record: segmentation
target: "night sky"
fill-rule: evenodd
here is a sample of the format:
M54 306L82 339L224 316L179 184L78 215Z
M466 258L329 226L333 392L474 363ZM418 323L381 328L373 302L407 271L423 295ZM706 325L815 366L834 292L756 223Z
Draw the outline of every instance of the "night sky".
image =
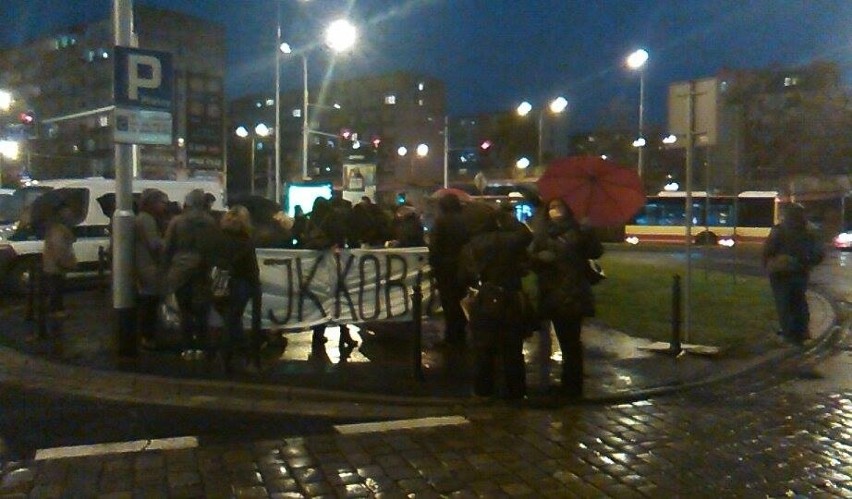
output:
M280 0L283 38L296 47L315 47L309 52L311 84L318 84L329 70L335 79L400 69L421 72L443 79L447 86L449 114L456 115L512 109L524 99L538 106L561 94L568 99L572 129L619 125L638 104L638 76L624 67L624 56L641 47L652 54L646 72L648 122L664 126L666 89L670 82L710 76L722 68L764 67L774 63L790 65L823 59L839 62L847 84L852 84L852 0L309 0ZM220 23L227 29L228 65L227 91L230 98L254 91L273 91L273 55L277 0L138 0L134 3L173 9ZM109 17L112 0L0 0L0 47L19 43L68 25ZM318 46L323 26L337 17L348 17L360 27L360 41L353 54L336 56L336 61ZM301 66L296 58L282 63L282 89L300 89Z

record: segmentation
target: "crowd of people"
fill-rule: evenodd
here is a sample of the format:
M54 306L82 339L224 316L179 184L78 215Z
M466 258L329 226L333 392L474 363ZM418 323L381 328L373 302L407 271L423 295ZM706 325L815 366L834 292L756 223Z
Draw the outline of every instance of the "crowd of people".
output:
M411 206L403 204L389 214L365 196L354 205L339 195L316 200L308 216L298 207L293 218L280 211L253 214L242 204L233 204L223 215L211 212L211 197L199 189L189 192L180 211L162 190L147 189L140 195L135 223L134 278L136 283L139 339L142 348L157 348L158 310L165 296L173 294L178 305L185 359L220 359L227 373L233 372L235 361L259 370L260 326L256 320L247 336L242 321L248 304L259 306L261 292L256 247L317 249L428 246L430 263L443 311L443 346L458 349L472 346L474 357L474 396L522 400L527 394L523 341L537 330L548 348L552 325L562 353L561 383L551 390L566 398L583 397L583 345L581 340L582 320L595 314L589 261L601 257L604 248L592 230L576 219L570 207L559 198L542 203L529 224L519 223L508 210L494 209L475 225L464 215L462 202L452 193L438 199L439 210L427 242L420 214ZM774 227L765 245L763 255L779 317L779 335L798 345L806 339L809 316L805 296L809 271L825 257L819 240L808 227L803 207L795 204L788 206L781 224ZM61 318L66 314L62 300L65 274L75 267L71 209L58 205L55 216L45 225L43 265L50 317ZM312 328L312 350L315 355L325 351L325 323ZM343 356L357 346L347 326L342 325L339 347ZM210 333L211 310L220 315L223 333L214 342ZM226 276L225 290L216 290L220 275Z
M165 297L174 295L178 310L184 359L220 360L227 372L233 372L235 365L255 370L260 368L260 324L252 324L251 334L244 334L243 319L247 306L259 303L261 291L258 265L254 250L259 247L315 249L420 246L424 245L424 230L412 206L399 206L393 214L385 212L367 196L354 205L337 194L330 199L318 198L307 216L298 206L292 218L277 210L270 211L268 206L256 207L253 214L244 204L232 203L227 212L219 214L210 211L211 198L201 190L194 190L186 196L181 210L176 211L164 192L148 188L140 195L135 223L134 277L136 282L139 344L146 349L157 349L158 310ZM313 327L312 347L316 355L324 350L326 324ZM347 326L341 326L340 349L350 351L357 346ZM221 318L222 334L212 338L210 319L213 311Z

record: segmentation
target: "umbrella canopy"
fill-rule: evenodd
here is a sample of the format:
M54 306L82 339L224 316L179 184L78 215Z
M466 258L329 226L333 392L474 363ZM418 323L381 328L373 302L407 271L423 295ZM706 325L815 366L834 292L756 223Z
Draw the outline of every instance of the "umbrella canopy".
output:
M460 201L465 202L469 201L472 199L470 194L461 189L455 188L441 188L432 193L431 197L435 198L439 198L446 195L452 194L458 197Z
M642 180L632 168L624 167L596 156L574 156L553 161L537 182L542 198L546 200L560 197L569 205L577 219L598 227L618 226L627 222L639 211L646 201Z

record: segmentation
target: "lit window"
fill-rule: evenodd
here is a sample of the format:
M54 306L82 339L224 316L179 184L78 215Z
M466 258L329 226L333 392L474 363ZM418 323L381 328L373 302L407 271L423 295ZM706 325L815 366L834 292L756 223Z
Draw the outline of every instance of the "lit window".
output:
M99 116L98 120L100 128L101 127L105 127L109 126L109 119L108 115L101 115L103 116Z
M392 94L385 96L384 101L386 105L395 105L396 103L396 96Z
M425 87L425 84L423 82L419 82L421 83L418 83L418 89L419 91L423 91Z
M784 82L784 86L787 87L796 86L799 82L799 81L798 77L785 77Z
M418 105L420 106L424 106L424 101L423 99L419 99L418 101Z
M265 103L267 107L270 107L274 105L275 103L274 99L270 98L268 99L267 99Z
M302 114L302 110L297 108L292 110L292 116L295 118L301 118Z

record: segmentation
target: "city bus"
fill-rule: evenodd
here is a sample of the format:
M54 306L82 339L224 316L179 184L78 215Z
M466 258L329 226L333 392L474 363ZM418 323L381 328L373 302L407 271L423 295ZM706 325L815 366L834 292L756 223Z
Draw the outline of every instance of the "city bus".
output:
M692 227L691 234L695 244L716 244L728 246L738 243L763 243L768 236L770 229L779 221L781 201L777 191L746 191L736 195L715 195L700 191L692 193ZM683 243L686 234L685 199L687 194L683 191L671 192L663 191L654 196L649 196L644 207L625 228L625 241L631 244L650 243Z

